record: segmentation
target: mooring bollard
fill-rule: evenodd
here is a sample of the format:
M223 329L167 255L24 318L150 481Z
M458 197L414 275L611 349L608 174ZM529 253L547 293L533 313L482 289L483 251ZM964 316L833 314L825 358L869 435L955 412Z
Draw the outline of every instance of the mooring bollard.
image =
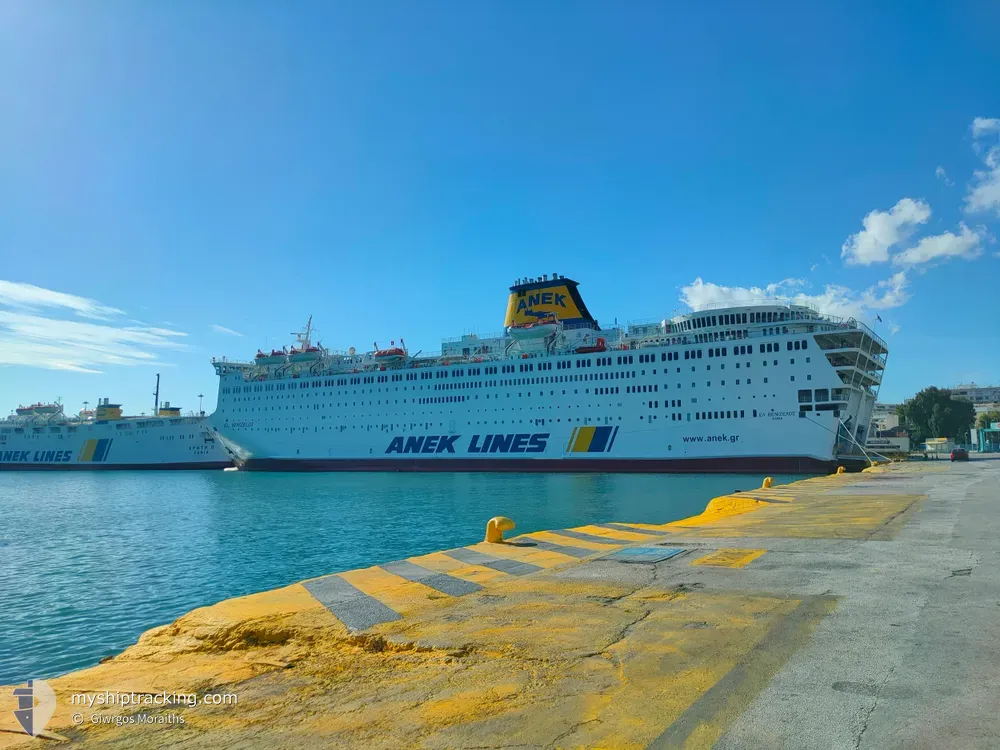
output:
M489 543L503 543L503 531L514 530L515 526L514 521L508 517L498 516L490 519L486 528L486 532L485 541Z

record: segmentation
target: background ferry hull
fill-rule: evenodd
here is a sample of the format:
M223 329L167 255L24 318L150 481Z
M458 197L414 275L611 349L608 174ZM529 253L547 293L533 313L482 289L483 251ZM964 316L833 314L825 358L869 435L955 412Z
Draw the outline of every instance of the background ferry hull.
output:
M198 462L163 463L106 464L100 463L79 463L47 464L39 463L31 464L9 463L0 463L0 471L114 471L143 470L197 470L222 469L235 465L230 461L218 461L210 462L200 461Z

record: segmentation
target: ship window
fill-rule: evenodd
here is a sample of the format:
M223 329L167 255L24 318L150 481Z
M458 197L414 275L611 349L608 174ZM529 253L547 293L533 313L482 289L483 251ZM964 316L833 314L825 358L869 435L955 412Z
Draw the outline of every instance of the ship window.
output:
M802 340L801 343L801 349L805 350L807 347L807 342L806 340Z
M807 389L802 389L798 391L798 399L799 403L808 403L812 400L811 395L811 390Z
M829 401L829 389L817 389L815 392L815 402L824 402Z

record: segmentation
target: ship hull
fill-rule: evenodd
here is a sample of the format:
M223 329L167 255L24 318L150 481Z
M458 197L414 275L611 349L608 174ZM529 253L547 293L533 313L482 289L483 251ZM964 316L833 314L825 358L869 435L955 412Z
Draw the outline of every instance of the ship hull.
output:
M439 459L283 459L275 458L247 459L239 468L249 471L314 472L430 472L585 473L748 473L813 474L832 473L840 465L848 471L860 471L868 463L853 457L840 461L790 456L749 456L739 457L680 459L502 459L452 459L444 461Z
M0 425L0 471L105 471L138 470L196 470L219 469L232 466L233 462L221 444L209 430L206 419L197 417L154 417L103 421L91 423L7 423Z
M216 470L232 467L234 463L228 459L218 461L203 461L171 463L155 463L103 464L94 465L74 464L63 465L40 463L30 463L22 464L0 463L0 471L151 471L180 471L203 470Z

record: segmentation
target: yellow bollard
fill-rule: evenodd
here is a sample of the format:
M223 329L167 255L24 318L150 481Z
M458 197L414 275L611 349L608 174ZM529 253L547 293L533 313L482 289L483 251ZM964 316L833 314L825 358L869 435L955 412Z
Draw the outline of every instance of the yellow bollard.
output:
M844 474L846 470L844 466L838 466L836 472L836 474Z
M767 489L772 487L773 481L771 477L766 477L763 481L761 488L763 489Z
M880 462L872 460L870 464L872 467L876 467L879 466L879 463Z
M503 532L515 529L515 524L513 520L509 518L501 516L491 518L487 525L485 541L489 543L503 543Z

